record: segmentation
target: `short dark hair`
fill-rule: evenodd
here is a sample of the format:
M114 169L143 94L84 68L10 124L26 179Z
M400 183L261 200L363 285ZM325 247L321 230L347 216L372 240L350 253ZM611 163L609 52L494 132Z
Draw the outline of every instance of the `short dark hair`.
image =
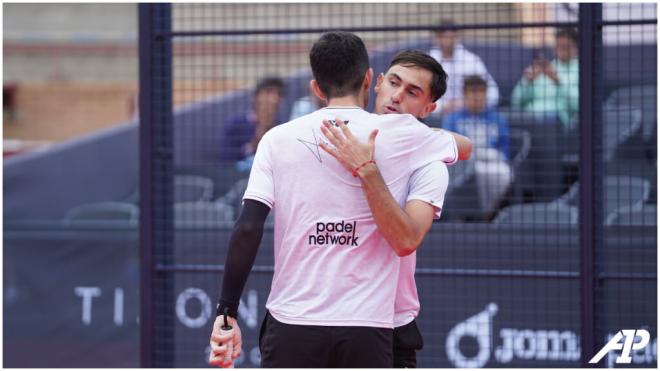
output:
M400 65L404 67L418 67L430 71L432 74L432 78L430 88L431 97L434 102L443 96L447 89L447 74L441 65L437 60L426 53L414 50L405 50L395 55L391 62L389 67Z
M368 54L364 42L357 36L348 32L337 31L323 34L313 45L309 54L310 63L314 78L327 99L334 97L341 97L356 94L359 90L364 80L366 73L370 67Z
M485 91L487 88L487 82L481 77L477 75L469 75L471 76L467 76L464 80L463 89L465 91L469 89L481 89Z
M578 43L578 34L577 29L569 27L565 27L567 28L562 28L557 31L555 36L556 38L565 37L572 41L576 46Z
M255 89L255 96L265 89L275 88L278 89L280 95L284 94L284 89L285 85L282 79L278 77L267 77L260 80L257 85Z
M452 27L456 26L456 24L453 19L445 18L446 19L441 19L438 23L439 28L434 31L436 34L440 34L447 31L458 31Z

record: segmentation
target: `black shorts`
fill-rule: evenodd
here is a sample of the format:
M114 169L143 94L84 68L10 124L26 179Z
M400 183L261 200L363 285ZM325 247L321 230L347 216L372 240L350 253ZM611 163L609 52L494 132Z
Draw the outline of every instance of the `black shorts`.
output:
M261 327L259 342L261 354L261 367L270 368L391 368L393 363L392 350L392 340L393 330L386 328L339 326L292 325L280 322L267 312Z
M423 339L414 319L413 321L406 325L394 329L393 334L393 368L416 368L416 351L423 349Z

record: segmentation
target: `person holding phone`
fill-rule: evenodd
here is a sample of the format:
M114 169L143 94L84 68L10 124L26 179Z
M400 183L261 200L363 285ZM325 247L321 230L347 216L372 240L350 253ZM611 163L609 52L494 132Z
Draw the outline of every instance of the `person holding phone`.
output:
M579 96L579 64L577 59L578 51L578 36L577 31L571 28L563 28L556 33L555 59L550 61L541 53L536 55L532 64L524 70L523 76L514 89L512 95L511 104L513 108L519 108L525 111L556 114L563 124L568 125L570 121L578 112Z

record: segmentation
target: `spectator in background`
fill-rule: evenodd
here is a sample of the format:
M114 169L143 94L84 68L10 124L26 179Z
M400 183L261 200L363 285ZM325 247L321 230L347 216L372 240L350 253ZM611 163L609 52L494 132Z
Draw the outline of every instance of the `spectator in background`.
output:
M499 98L499 93L497 84L487 70L485 65L479 56L467 50L460 42L460 35L457 30L443 29L434 33L434 37L437 47L433 47L429 52L443 67L448 74L447 87L447 92L437 103L437 108L435 112L445 115L463 107L463 82L466 76L477 75L483 78L487 83L487 106L494 107L498 104ZM454 26L454 22L450 20L443 20L440 25L443 27L449 27Z
M292 110L289 120L293 120L322 108L327 105L325 101L323 101L311 92L306 96L302 97L295 101Z
M576 30L571 28L563 28L556 33L555 60L549 61L542 55L538 55L530 66L525 69L523 76L514 89L512 95L512 107L531 112L555 113L566 127L578 111L579 99L579 65L577 57L578 53L578 34Z
M17 83L3 83L3 120L5 117L10 121L16 120L17 106L16 101L17 89Z
M481 208L486 213L491 213L495 211L502 197L508 189L512 181L512 172L509 164L510 154L510 140L508 123L503 116L487 104L487 82L478 75L465 77L463 90L464 100L464 107L448 115L443 122L443 127L447 130L459 133L470 138L473 144L473 167L467 171L474 171L476 178Z
M280 103L282 99L284 90L284 83L279 77L271 77L261 80L257 85L254 96L254 109L246 113L235 117L229 120L224 127L222 140L220 146L220 161L231 162L244 160L248 160L253 157L259 142L263 135L275 125Z

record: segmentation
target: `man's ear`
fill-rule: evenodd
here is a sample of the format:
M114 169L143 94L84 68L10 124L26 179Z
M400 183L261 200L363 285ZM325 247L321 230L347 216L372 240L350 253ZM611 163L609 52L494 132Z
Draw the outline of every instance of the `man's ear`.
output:
M372 81L373 75L373 69L371 68L369 68L365 75L365 77L363 81L363 89L367 91L368 92Z
M380 87L383 81L384 81L384 77L383 73L380 73L377 78L377 80L376 84L374 88L374 92L377 94L379 93L380 89Z
M424 108L423 112L419 115L420 117L418 118L425 118L430 114L435 111L436 107L437 107L437 103L433 102L432 103L428 103Z
M316 80L312 79L311 81L310 79L310 89L316 97L317 97L322 101L326 101L327 103L327 99L325 95L322 91Z

